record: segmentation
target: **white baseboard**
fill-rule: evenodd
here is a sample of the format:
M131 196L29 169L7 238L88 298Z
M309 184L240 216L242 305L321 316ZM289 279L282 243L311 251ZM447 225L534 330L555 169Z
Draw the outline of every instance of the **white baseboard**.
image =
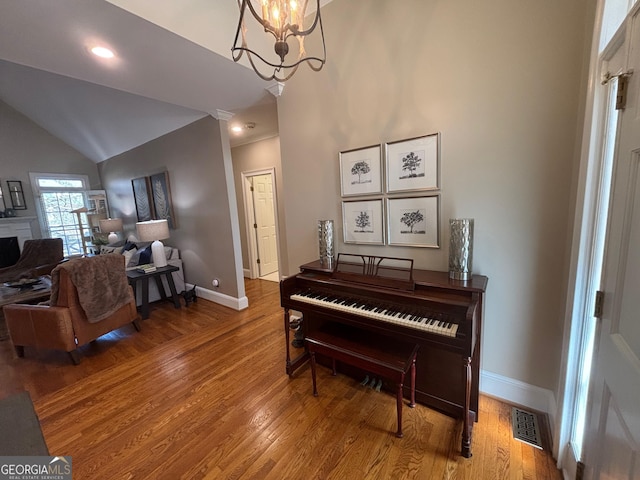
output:
M248 298L245 296L238 298L234 297L197 286L196 289L196 293L199 298L202 298L238 311L248 308ZM194 287L190 284L186 284L187 290Z
M529 408L533 410L546 413L549 419L551 433L554 432L555 420L555 416L557 409L555 397L552 391L493 373L485 370L481 370L480 375L480 392L503 400L509 403L518 405Z
M250 269L243 269L243 274L244 278L251 278L251 273Z

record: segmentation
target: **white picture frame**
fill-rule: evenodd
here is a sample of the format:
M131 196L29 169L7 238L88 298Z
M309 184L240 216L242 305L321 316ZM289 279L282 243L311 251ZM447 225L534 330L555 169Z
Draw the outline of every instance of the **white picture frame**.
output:
M341 192L343 197L378 194L382 194L382 157L380 144L341 152L339 156L341 177Z
M385 235L385 226L383 210L383 201L381 197L378 199L353 201L342 201L343 230L344 243L379 245L384 245Z
M440 154L440 133L434 133L429 135L393 142L385 143L386 175L386 193L439 190L440 184L439 160Z
M386 207L387 215L387 245L434 248L440 248L440 195L435 195L410 197L388 198Z

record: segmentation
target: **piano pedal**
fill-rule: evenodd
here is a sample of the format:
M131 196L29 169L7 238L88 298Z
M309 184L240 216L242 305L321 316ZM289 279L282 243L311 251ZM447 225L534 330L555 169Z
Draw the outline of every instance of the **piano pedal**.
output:
M380 393L382 385L382 380L380 379L379 378L375 387L375 391Z
M369 377L367 374L364 379L360 382L360 385L365 386L369 383Z
M376 379L374 378L372 378L371 382L369 384L369 388L373 389L374 388L375 388L376 383Z

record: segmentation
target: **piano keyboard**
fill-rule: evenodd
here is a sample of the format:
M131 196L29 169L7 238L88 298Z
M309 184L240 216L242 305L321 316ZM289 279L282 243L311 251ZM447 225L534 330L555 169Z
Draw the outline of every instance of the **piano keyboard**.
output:
M331 294L308 291L290 295L292 300L358 315L415 329L429 332L448 337L455 337L458 329L458 324L444 321L436 316L422 316L425 314L395 308L392 306L377 306L365 303L360 299L352 298Z

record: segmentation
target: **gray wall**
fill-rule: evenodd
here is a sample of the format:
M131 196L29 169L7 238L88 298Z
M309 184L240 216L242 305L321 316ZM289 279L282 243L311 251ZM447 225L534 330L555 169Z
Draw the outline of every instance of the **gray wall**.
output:
M4 102L0 101L0 179L5 196L7 188L6 180L20 180L24 191L27 210L16 210L17 216L36 216L35 201L29 179L29 172L60 173L70 173L88 175L92 189L100 189L101 185L96 164L74 149L58 139ZM35 221L31 226L38 229L34 234L39 237L40 233ZM11 207L9 199L5 198L6 207Z
M572 190L585 85L589 47L595 9L595 0L548 2L406 0L400 9L394 0L370 2L335 0L322 9L327 47L327 65L317 74L302 66L285 88L278 105L286 217L289 273L294 273L298 265L317 258L317 219L333 218L338 226L338 251L414 258L416 268L448 270L448 218L466 217L475 218L474 272L489 276L483 337L483 370L555 391L558 383L568 255L567 247L572 221ZM343 245L338 155L340 151L428 134L441 131L441 249ZM314 51L311 39L307 51Z
M163 243L179 248L183 261L186 281L208 289L213 289L211 281L217 277L220 281L219 292L234 297L239 295L232 238L232 223L237 219L231 217L223 160L223 143L222 134L226 135L226 125L211 117L207 117L178 130L100 163L98 167L112 210L112 216L123 218L127 234L135 232L136 214L131 179L168 171L177 227Z
M286 242L286 230L283 200L284 196L281 162L280 157L280 144L278 136L268 139L232 148L235 187L239 214L243 269L249 269L248 243L244 200L243 198L242 173L248 173L273 168L275 172L275 190L278 201L277 210L279 231L278 236L279 248L281 253L280 267L283 271L287 271L286 257L282 253L287 251Z

